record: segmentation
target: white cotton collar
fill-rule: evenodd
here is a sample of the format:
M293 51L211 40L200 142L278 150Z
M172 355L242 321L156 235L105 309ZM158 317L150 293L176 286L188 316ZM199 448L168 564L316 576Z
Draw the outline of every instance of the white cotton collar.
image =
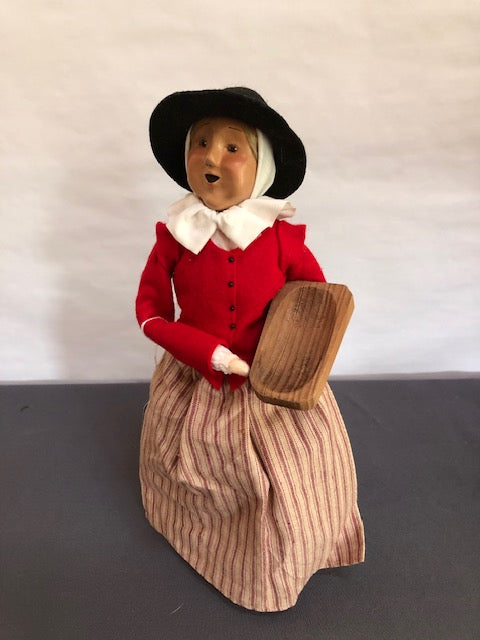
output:
M206 207L202 201L193 194L189 194L169 207L167 211L168 218L167 229L179 243L197 255L218 230L231 242L232 246L238 247L243 250L257 238L260 233L268 227L272 227L276 219L282 219L292 217L295 213L295 208L287 201L264 196L248 199L221 212L217 212Z

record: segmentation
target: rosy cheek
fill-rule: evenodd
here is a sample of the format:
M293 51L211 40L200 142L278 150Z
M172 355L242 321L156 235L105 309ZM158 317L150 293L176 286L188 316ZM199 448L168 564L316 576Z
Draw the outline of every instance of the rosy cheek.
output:
M225 161L225 166L231 170L236 172L243 171L246 167L246 163L245 159L235 154L231 154Z
M192 152L188 155L187 159L186 168L187 166L187 171L197 171L199 167L203 166L203 162L202 159L198 153Z
M188 153L187 160L187 164L188 164L192 161L194 162L199 160L200 155L198 150L192 150Z

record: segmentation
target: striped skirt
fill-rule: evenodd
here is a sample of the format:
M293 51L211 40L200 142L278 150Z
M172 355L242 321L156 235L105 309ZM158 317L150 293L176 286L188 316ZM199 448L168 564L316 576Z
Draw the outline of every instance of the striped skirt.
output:
M233 393L226 384L217 391L194 370L180 363L166 353L154 373L142 431L140 465L143 504L150 523L197 572L236 604L259 611L279 611L293 606L307 581L319 569L361 562L364 557L363 527L357 504L356 476L349 440L333 394L327 387L316 407L309 411L295 411L259 401L248 381Z

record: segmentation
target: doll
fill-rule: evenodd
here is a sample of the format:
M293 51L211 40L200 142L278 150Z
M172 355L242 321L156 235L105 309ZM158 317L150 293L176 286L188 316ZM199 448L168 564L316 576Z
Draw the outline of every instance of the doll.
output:
M154 155L169 176L191 193L167 209L167 223L156 223L156 242L141 277L136 304L138 321L145 335L166 350L153 375L141 436L140 473L143 503L148 520L192 567L233 602L256 611L280 611L293 606L306 582L317 570L361 562L364 557L363 527L357 504L356 476L349 440L337 405L328 384L315 408L304 412L262 402L254 393L247 377L271 300L288 280L325 281L322 270L304 243L305 227L286 222L296 211L285 198L299 187L305 175L306 160L303 144L284 119L253 90L239 87L218 90L188 91L171 94L156 106L150 121L150 139ZM172 282L181 314L175 321Z

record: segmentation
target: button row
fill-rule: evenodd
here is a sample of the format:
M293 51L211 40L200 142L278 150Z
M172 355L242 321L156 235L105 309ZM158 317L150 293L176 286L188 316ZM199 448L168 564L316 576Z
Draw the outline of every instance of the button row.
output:
M228 261L229 263L233 263L236 259L232 256L228 256ZM231 288L235 286L233 281L229 281L227 286ZM236 329L236 324L232 322L230 325L230 329L232 330ZM232 304L229 308L231 312L235 311L236 309L235 305Z

